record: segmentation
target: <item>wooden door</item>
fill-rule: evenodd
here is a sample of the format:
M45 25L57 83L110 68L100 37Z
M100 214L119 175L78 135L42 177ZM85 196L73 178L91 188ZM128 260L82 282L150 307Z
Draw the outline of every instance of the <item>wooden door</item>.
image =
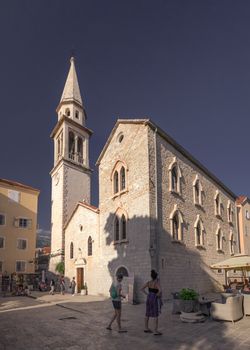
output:
M82 268L77 268L77 292L80 293L83 285L84 285L84 269Z

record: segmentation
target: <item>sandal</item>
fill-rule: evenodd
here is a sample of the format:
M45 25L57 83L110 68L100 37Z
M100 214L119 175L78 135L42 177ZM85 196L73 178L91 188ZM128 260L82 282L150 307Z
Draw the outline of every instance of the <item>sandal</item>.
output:
M152 333L152 330L148 329L145 329L144 332L147 333Z
M154 334L155 336L162 335L162 333L158 331L156 332L154 332Z
M109 326L105 328L108 330L112 330L113 329Z

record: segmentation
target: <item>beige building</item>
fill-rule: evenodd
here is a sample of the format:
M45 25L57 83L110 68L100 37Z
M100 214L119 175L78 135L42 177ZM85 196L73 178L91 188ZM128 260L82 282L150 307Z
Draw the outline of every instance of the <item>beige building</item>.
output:
M243 255L244 254L250 255L250 200L248 197L244 196L239 196L236 201L237 208L238 214L239 237L239 241L240 251Z
M39 190L33 188L14 181L0 179L0 273L9 275L14 273L21 274L27 274L34 273L35 266L34 261L35 256L36 240L37 218L37 213Z
M52 253L61 250L65 253L65 275L70 279L76 275L78 292L86 282L90 293L108 295L109 286L116 274L122 272L127 283L134 286L134 298L138 300L143 298L140 289L145 281L149 279L150 269L158 270L165 297L170 297L172 293L184 287L194 288L199 292L206 292L222 285L224 278L222 271L212 271L209 265L225 259L238 252L238 233L236 216L235 195L207 169L174 140L149 119L121 120L117 121L97 161L99 172L99 204L98 209L90 204L90 171L88 167L88 138L89 132L81 118L76 120L73 108L76 100L82 101L75 71L74 61L71 59L71 67L64 89L69 97L65 98L64 92L60 103L58 123L51 137L58 140L59 128L66 131L60 140L60 148L55 140L55 163L52 172L52 245ZM79 162L78 138L84 138L86 143L80 155L84 154L84 162ZM75 131L74 142L70 147L69 128ZM65 168L58 178L57 173L61 166ZM67 168L74 169L70 174L70 179L67 173ZM66 150L62 158L58 149ZM82 102L76 105L84 111ZM85 134L79 134L81 129Z

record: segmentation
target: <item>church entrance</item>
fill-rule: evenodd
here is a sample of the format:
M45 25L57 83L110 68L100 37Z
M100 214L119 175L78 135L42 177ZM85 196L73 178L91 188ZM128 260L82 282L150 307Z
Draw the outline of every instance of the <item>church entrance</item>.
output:
M77 292L80 293L83 285L84 285L84 269L82 268L77 268Z

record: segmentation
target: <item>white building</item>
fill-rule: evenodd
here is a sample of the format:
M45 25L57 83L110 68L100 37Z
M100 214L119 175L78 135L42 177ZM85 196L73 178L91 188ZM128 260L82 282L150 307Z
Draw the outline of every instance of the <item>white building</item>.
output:
M78 291L86 281L90 294L103 294L107 295L111 281L119 271L134 281L135 299L141 299L140 288L148 279L152 268L158 270L165 297L169 297L171 293L185 287L193 288L200 292L205 292L221 286L224 281L223 274L219 271L213 272L209 266L238 252L238 235L235 204L236 196L199 162L149 119L123 120L117 121L97 161L99 172L99 208L90 205L90 172L88 158L88 141L91 133L85 126L85 115L75 71L74 61L72 58L70 70L58 110L58 122L52 133L55 143L55 161L52 173L52 253L63 252L65 243L65 275L70 278L76 275ZM52 261L51 266L63 256L58 254Z

